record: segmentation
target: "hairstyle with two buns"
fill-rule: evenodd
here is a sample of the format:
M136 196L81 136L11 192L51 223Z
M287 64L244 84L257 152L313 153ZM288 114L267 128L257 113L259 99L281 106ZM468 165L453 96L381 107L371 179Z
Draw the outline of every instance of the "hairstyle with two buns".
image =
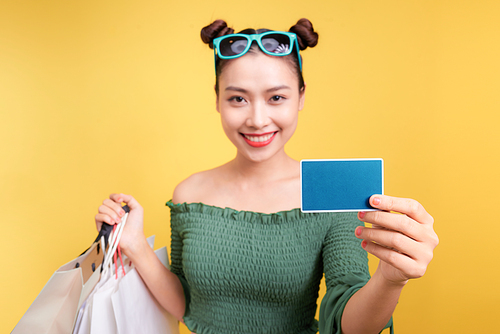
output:
M319 36L314 30L311 22L307 18L302 18L288 30L297 35L297 40L300 50L304 50L309 47L313 47L317 45ZM204 43L208 44L211 49L213 49L213 40L216 38L234 33L234 29L229 27L224 20L216 20L201 30L201 38ZM300 91L304 88L304 82L298 59L299 53L297 52L293 52L289 56L282 57L293 64L293 68L298 78ZM219 88L218 79L224 67L228 60L216 58L216 81L215 90L218 95ZM272 30L266 29L246 29L238 32L242 34L258 34ZM258 52L259 48L254 46L252 46L249 52Z

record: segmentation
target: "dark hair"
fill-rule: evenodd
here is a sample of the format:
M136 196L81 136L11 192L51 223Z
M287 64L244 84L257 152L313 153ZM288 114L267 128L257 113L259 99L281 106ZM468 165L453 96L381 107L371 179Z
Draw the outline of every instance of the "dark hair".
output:
M304 50L308 47L313 47L317 45L319 36L314 30L311 22L307 18L302 18L288 30L297 35L297 39L300 50ZM201 30L201 38L204 43L208 44L211 49L213 49L213 41L215 38L234 33L234 29L230 28L224 20L215 20L214 22L208 25ZM292 63L299 82L299 90L303 90L304 86L304 82L298 59L298 52L293 52L289 55L284 57L283 58ZM218 79L224 67L228 60L216 58L216 83L215 88L217 95L219 91L219 83ZM260 29L256 30L251 28L240 31L239 33L246 34L258 34L272 30L266 29ZM249 52L253 52L260 51L259 47L252 46Z

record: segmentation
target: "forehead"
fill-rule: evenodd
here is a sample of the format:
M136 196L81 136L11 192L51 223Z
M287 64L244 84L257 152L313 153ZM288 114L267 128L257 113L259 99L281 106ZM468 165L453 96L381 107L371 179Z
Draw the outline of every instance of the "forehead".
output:
M294 69L293 63L285 57L271 56L259 51L254 52L250 52L241 57L229 60L225 66L219 77L219 83L221 86L238 85L252 85L264 87L280 85L286 85L293 87L298 86L298 79Z

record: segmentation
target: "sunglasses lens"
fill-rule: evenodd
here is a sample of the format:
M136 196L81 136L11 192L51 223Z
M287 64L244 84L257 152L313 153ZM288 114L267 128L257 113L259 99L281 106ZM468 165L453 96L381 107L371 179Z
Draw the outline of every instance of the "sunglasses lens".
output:
M286 54L290 53L291 47L291 42L290 38L286 35L282 34L268 34L262 38L261 42L264 48L268 51L272 53L281 54Z
M220 42L219 51L221 56L233 56L241 54L246 48L248 44L248 40L244 37L238 36L233 36L224 39Z

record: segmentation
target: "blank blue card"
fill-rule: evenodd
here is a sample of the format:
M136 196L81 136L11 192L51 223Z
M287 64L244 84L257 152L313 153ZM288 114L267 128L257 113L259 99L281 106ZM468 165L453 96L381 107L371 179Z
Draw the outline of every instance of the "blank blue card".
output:
M375 209L369 205L369 198L375 194L383 194L383 159L338 159L322 160L303 160L300 162L301 166L301 210L304 212L337 212L360 211L374 211Z

